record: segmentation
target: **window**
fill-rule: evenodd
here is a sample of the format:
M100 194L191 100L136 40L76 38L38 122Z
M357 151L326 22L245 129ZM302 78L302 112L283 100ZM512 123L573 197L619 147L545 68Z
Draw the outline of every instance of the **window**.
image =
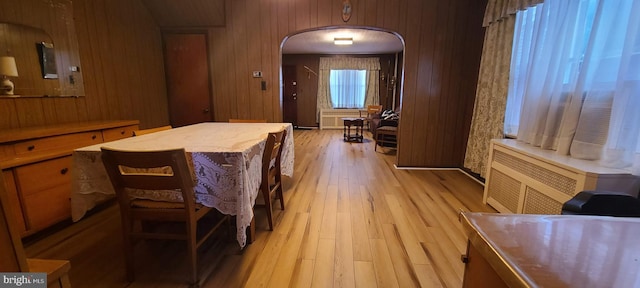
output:
M640 44L640 1L592 0L548 0L529 9L518 12L513 42L509 86L505 116L505 134L516 137L523 142L546 149L556 150L561 154L583 159L598 160L605 166L619 168L631 166L634 174L640 174L640 117L636 111L640 110Z
M316 120L320 121L321 110L326 109L346 108L363 109L368 105L375 105L379 103L379 83L380 59L376 57L361 58L355 57L320 57L318 77L318 88L316 112Z
M331 100L333 108L363 108L365 104L366 86L366 70L330 70L329 83Z
M528 80L532 78L531 73L540 72L544 74L550 74L557 78L559 82L546 81L547 85L552 84L561 91L556 97L563 100L557 102L568 102L568 95L574 90L587 46L593 23L598 0L571 0L577 6L565 6L580 12L569 16L570 21L564 21L554 9L543 9L543 4L538 5L517 13L512 51L512 58L510 70L509 87L504 129L506 135L513 137L517 136L525 91L528 85L537 85ZM554 69L542 71L536 66L542 58L547 63L558 66ZM555 113L561 113L565 105L557 105ZM536 83L545 83L539 79L536 79ZM556 29L561 26L565 26L565 29ZM539 77L539 74L532 77Z

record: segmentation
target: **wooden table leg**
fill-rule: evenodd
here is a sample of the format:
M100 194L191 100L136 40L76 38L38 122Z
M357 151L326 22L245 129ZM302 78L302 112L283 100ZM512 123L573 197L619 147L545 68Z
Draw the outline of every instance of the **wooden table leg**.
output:
M347 125L346 121L344 121L343 126L343 137L344 141L347 141L347 128L346 123Z

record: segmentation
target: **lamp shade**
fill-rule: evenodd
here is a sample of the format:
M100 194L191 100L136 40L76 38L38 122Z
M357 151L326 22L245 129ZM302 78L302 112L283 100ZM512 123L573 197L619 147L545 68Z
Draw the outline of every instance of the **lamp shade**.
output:
M1 56L0 59L0 76L3 76L18 77L18 73L16 64L15 59L14 57L6 56Z

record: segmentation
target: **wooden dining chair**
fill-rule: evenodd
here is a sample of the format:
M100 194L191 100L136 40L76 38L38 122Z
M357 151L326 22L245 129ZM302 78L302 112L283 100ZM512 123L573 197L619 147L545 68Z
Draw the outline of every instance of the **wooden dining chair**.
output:
M168 125L165 126L157 127L156 128L144 129L137 130L133 131L133 136L138 136L151 133L167 130L172 129L172 126Z
M262 182L260 187L264 200L270 230L273 230L272 202L272 198L275 193L276 198L280 200L281 210L285 209L284 203L283 190L281 178L281 160L284 143L286 136L286 130L281 130L283 131L269 133L265 147L262 162Z
M25 273L31 274L36 273L46 273L47 287L52 287L69 288L71 285L68 275L70 268L70 262L66 260L40 259L28 259L26 255L17 225L19 223L15 216L14 209L11 205L10 196L6 188L3 177L0 177L0 256L0 271L4 272ZM1 287L15 287L20 285L10 285L0 285Z
M127 280L134 281L134 241L139 238L186 240L190 272L190 284L196 284L198 280L197 267L197 250L224 222L228 223L229 215L223 215L219 220L201 224L211 224L207 227L198 226L198 221L214 209L196 203L194 195L194 182L184 149L177 149L157 151L122 151L102 147L102 160L115 191L120 207ZM146 190L153 190L158 194L169 193L178 188L184 202L170 202L135 199L130 196L130 191L135 189ZM151 225L143 225L151 222L182 222L185 224L183 233L150 231ZM135 225L138 221L142 225ZM202 235L198 239L195 235Z
M370 131L370 123L373 118L372 118L376 113L380 113L382 110L383 106L381 105L368 105L366 110L360 110L360 117L365 119L364 120L364 126L365 124Z
M267 123L267 120L265 119L229 119L228 123Z

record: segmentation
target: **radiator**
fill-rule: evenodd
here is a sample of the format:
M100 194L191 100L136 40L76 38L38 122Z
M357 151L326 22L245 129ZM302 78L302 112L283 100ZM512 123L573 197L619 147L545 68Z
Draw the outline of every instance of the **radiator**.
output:
M360 117L360 109L321 109L319 123L319 129L343 129L343 120L340 118L347 117Z
M597 162L575 159L568 156L558 155L555 151L543 150L510 140L491 140L489 159L484 192L483 202L490 205L500 212L505 213L544 214L560 214L563 203L567 201L580 191L587 190L605 190L623 192L633 195L638 193L640 182L639 178L632 175L626 170L606 168L598 165Z

